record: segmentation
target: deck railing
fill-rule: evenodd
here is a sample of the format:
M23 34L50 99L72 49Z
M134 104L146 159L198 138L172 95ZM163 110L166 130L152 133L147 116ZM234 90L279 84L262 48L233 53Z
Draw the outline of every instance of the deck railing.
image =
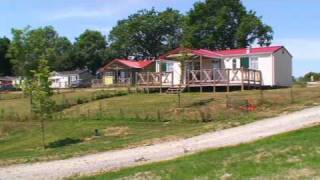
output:
M161 85L168 86L172 86L173 84L173 72L138 72L140 73L136 73L137 85L150 86L163 86Z
M235 85L261 85L262 81L261 71L257 70L249 69L244 69L213 69L191 70L187 70L185 78L185 85L214 86L218 85L222 86ZM174 79L173 72L140 72L136 73L137 85L142 86L174 86Z
M189 70L187 71L186 84L211 84L209 83L216 84L255 84L259 85L262 81L261 71L249 69L204 69L200 70Z
M131 85L132 81L131 82L131 78L120 78L120 76L117 80L116 84L119 85Z

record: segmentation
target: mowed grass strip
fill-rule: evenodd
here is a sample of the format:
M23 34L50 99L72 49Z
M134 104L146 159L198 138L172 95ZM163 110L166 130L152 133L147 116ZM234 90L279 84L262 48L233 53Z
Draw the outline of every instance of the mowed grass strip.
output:
M178 179L188 180L195 179L284 179L320 179L320 143L319 139L320 133L320 126L309 128L276 136L258 141L253 143L207 151L173 160L130 168L90 177L78 177L73 179L82 179L86 180L93 179L119 179L123 180L136 179L165 179L163 180Z

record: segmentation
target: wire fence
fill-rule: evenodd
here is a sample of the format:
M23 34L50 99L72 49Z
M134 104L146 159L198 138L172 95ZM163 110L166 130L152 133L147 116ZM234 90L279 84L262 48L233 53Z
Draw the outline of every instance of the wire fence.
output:
M182 95L182 106L178 108L177 96L173 95L168 95L162 98L171 98L172 100L166 105L159 106L159 105L146 104L146 106L139 107L129 106L123 106L119 108L115 108L111 105L106 107L105 101L99 101L98 105L93 108L89 106L85 108L76 105L87 104L90 102L113 97L127 95L119 92L111 94L109 93L104 94L101 92L93 94L90 99L82 98L69 100L65 97L62 98L61 106L54 115L52 121L57 121L65 119L77 119L81 120L90 119L97 119L124 120L156 122L173 121L186 121L207 122L216 119L222 119L226 117L219 118L219 116L228 116L228 114L233 114L268 111L266 108L286 108L290 106L314 106L320 103L320 88L290 88L286 89L266 90L259 90L229 93L206 94L204 98L189 102L183 98L188 94ZM21 123L22 122L37 122L36 117L30 113L26 115L21 115L17 112L0 110L0 121L5 121ZM69 111L64 111L66 109Z

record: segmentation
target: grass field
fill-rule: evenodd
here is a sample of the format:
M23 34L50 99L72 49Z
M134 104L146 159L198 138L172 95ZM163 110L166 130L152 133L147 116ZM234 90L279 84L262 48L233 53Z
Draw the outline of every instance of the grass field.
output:
M125 180L138 179L151 180L162 179L166 180L173 179L181 179L185 180L198 179L204 180L215 179L279 179L320 179L320 143L319 139L320 133L320 126L306 129L272 137L254 143L208 151L184 157L174 160L157 163L131 168L124 169L116 172L113 172L91 177L84 177L79 179L117 179Z
M32 119L18 119L9 117L0 120L0 165L58 159L91 153L155 143L156 142L194 136L205 132L214 131L237 126L258 120L266 117L270 117L320 104L320 88L293 88L292 97L289 89L265 90L262 103L260 91L254 90L250 91L226 93L184 93L181 97L181 108L178 107L177 95L157 94L132 94L87 102L67 108L63 111L58 113L56 119L45 122L46 136L46 141L49 148L43 149L41 143L40 123ZM30 111L27 99L0 100L0 109L13 114L28 115ZM92 99L93 91L79 91L55 95L54 99L58 102L67 101L77 101L85 98ZM257 110L253 112L248 112L233 108L226 108L227 98L231 102L246 99L257 106ZM96 128L99 134L94 133Z

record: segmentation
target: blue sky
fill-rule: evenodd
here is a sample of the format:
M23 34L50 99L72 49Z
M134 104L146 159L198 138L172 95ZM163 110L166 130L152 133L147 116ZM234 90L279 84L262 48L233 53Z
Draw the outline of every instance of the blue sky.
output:
M197 0L100 0L56 0L52 1L36 0L1 0L0 5L0 36L6 36L11 37L10 32L11 28L22 28L28 25L35 27L50 25L54 26L61 36L66 36L72 41L86 29L91 29L98 30L107 35L111 28L116 24L117 20L125 18L140 9L154 7L158 10L162 10L167 7L171 7L179 10L184 13L190 9ZM320 72L320 21L319 0L242 0L243 4L249 9L256 11L258 15L263 17L263 21L272 26L275 32L274 41L273 45L284 45L294 55L294 76L300 76L307 72L312 71Z

